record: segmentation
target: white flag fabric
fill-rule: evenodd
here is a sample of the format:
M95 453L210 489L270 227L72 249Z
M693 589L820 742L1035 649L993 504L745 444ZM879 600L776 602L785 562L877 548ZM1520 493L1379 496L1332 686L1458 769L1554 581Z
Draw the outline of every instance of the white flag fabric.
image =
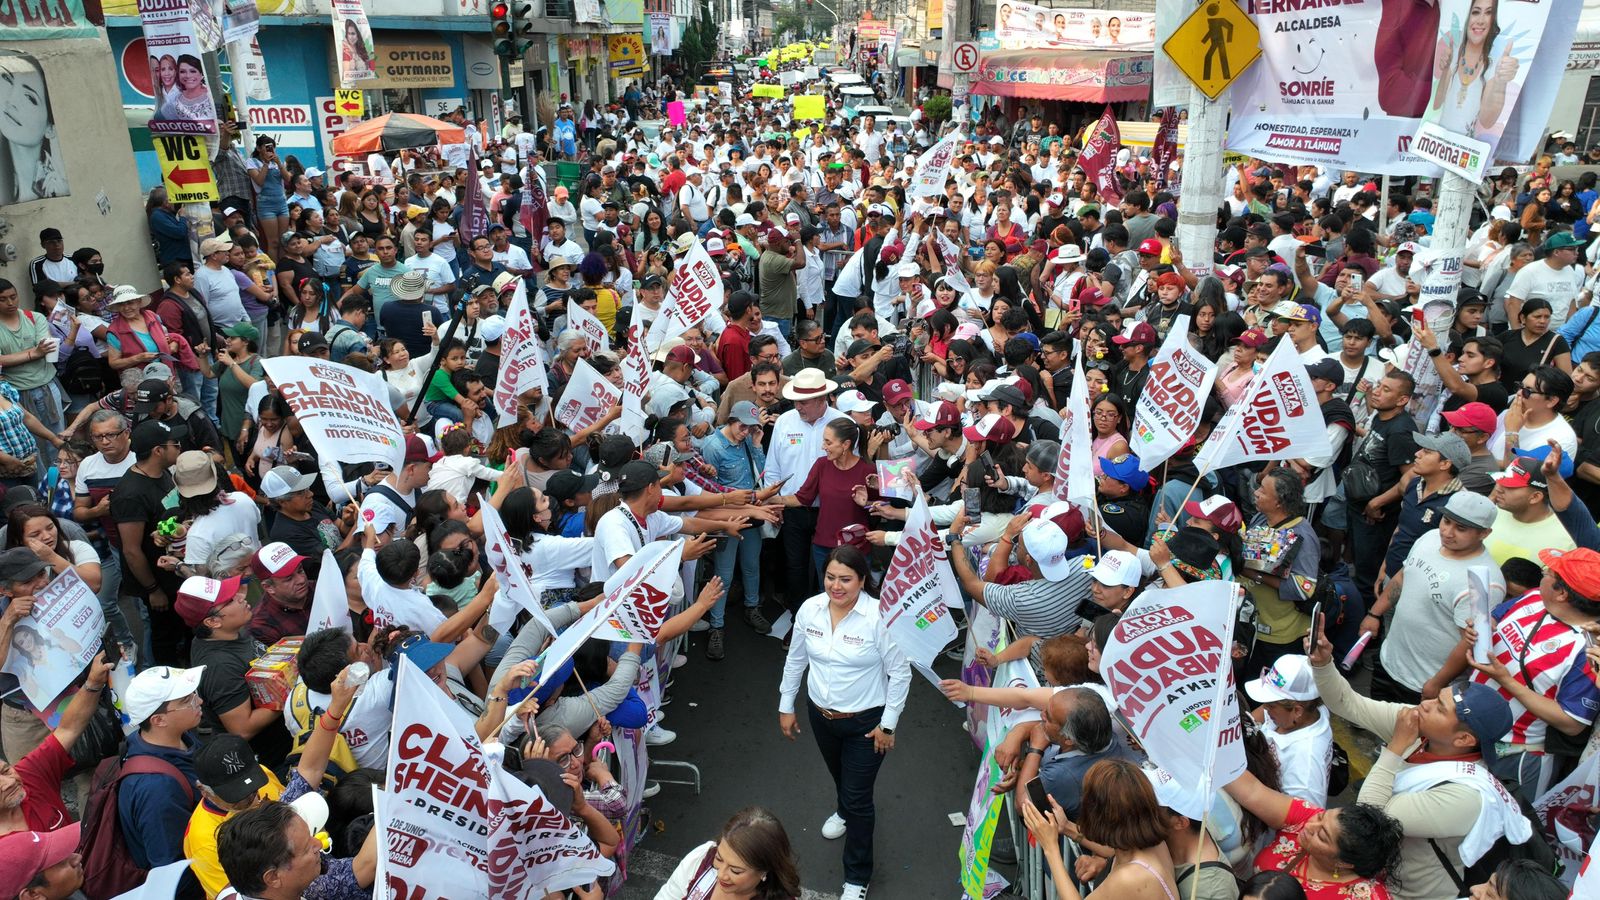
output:
M1130 444L1144 471L1152 471L1180 449L1194 434L1217 373L1217 366L1194 347L1188 337L1189 315L1183 314L1176 317L1166 339L1151 362L1145 385L1139 396Z
M428 900L468 896L504 900L528 900L587 883L616 871L612 863L600 855L597 847L538 789L506 774L477 737L472 719L411 662L400 659L395 694L406 701L395 705L389 760L389 792L380 799L377 823L384 831L379 843L379 873L391 896Z
M964 140L958 127L939 141L918 159L911 182L906 192L910 198L939 196L944 194L950 168Z
M385 464L397 472L402 466L405 453L405 439L400 423L389 403L389 389L381 376L344 365L302 356L283 356L262 360L263 366L321 458L348 463L372 462Z
M659 349L666 341L697 325L723 305L724 289L719 270L700 240L696 238L692 248L675 262L668 290L658 315L651 324L646 342L646 349L652 352Z
M345 580L339 573L339 568L332 549L325 549L322 555L321 565L314 589L306 633L310 634L333 627L353 634L349 611L349 601L346 593Z
M1290 341L1281 341L1262 369L1251 382L1242 401L1234 407L1196 457L1195 464L1201 473L1245 462L1312 457L1328 454L1331 450L1324 420L1304 364Z
M519 399L523 393L538 387L548 395L548 382L545 357L538 337L536 320L529 306L526 291L520 282L512 302L505 315L506 330L502 338L500 367L494 393L494 404L500 415L499 420L501 427L517 421Z
M555 409L555 420L576 432L592 426L613 407L621 403L623 396L622 391L605 379L586 359L578 358L575 363L571 377L562 392Z
M593 635L598 638L625 643L654 641L670 612L672 593L679 577L684 544L682 540L649 542L606 581L606 599L595 609L602 612L601 621Z
M1074 504L1085 510L1094 509L1096 497L1096 487L1094 478L1090 424L1091 410L1081 357L1075 361L1074 377L1063 416L1061 449L1055 474L1054 494L1059 498Z
M1581 867L1587 868L1596 890L1590 894L1573 893L1574 897L1600 897L1600 864L1589 862L1586 856L1593 857L1591 843L1600 831L1594 827L1589 809L1600 804L1600 754L1596 754L1576 767L1568 777L1538 798L1533 804L1535 829L1552 847L1558 860L1563 867L1562 880L1571 886Z
M931 519L925 496L919 490L905 519L905 526L888 566L879 597L880 612L890 636L910 660L931 667L935 659L956 636L957 630L950 611L964 607L949 559L948 552Z
M1203 581L1173 589L1146 589L1130 604L1114 628L1102 654L1101 672L1131 735L1143 745L1151 761L1167 770L1180 784L1197 786L1199 796L1209 796L1213 787L1228 784L1244 772L1246 761L1230 656L1235 618L1236 584L1225 581Z
M962 250L955 243L936 229L933 233L937 240L937 247L944 265L943 279L957 292L958 296L964 296L972 290L970 283L966 281L961 270Z
M569 303L567 309L567 327L581 333L592 354L609 350L609 335L600 320L576 303Z
M648 612L626 622L616 617L618 607L633 594L640 591L640 572L646 572L645 579L672 553L681 561L683 540L657 541L648 543L608 580L606 598L561 633L541 654L539 681L540 688L570 659L582 642L592 636L615 641L640 642L651 640L659 630L659 621L651 633L645 618L654 615ZM650 634L647 638L619 636L619 629L626 629L631 622L639 632ZM678 563L674 562L670 568L675 579ZM647 591L639 596L647 600L654 596ZM624 584L630 585L628 590L615 589ZM662 582L652 581L657 590ZM660 565L663 572L669 567ZM666 590L670 594L670 581Z
M627 348L620 363L623 373L623 423L633 419L639 423L641 432L644 419L643 400L648 388L651 375L651 366L644 346L645 338L644 329L636 322L629 326ZM642 433L635 436L635 442L642 445Z
M530 567L516 551L510 540L498 511L480 496L480 513L485 536L485 555L497 578L497 592L490 609L490 624L502 633L510 633L519 609L525 609L553 636L557 630L548 618L529 582L533 574ZM522 464L519 457L514 464Z

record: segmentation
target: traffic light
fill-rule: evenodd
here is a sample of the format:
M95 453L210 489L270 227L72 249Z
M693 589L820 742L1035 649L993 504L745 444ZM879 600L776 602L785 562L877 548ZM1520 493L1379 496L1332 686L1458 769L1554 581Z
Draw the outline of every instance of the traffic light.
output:
M533 28L532 18L533 4L527 0L495 0L490 9L495 54L504 57L521 58L531 46L530 36Z
M514 29L511 17L511 4L505 0L497 0L491 6L490 10L491 20L491 32L493 36L495 53L500 56L510 56L512 52L513 41L511 40Z

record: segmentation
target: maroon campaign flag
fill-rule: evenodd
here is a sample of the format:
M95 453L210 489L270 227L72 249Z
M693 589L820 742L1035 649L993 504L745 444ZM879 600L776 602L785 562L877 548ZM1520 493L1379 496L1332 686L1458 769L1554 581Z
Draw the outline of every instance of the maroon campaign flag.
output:
M1095 185L1100 196L1105 204L1114 205L1119 203L1123 192L1116 174L1117 155L1121 147L1120 132L1116 118L1108 104L1100 118L1087 135L1079 163L1088 177Z
M1178 113L1176 107L1170 106L1164 109L1158 130L1154 139L1153 150L1154 183L1157 191L1169 186L1170 167L1177 153Z
M489 217L486 199L483 194L482 181L480 176L476 154L470 154L469 159L469 173L463 196L460 229L468 243L475 238L486 234L489 226Z

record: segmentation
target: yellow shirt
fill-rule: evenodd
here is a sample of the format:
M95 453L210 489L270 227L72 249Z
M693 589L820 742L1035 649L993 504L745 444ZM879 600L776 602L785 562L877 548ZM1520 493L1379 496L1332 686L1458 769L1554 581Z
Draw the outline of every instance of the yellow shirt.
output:
M216 832L221 825L232 813L219 810L203 799L192 815L186 831L183 847L185 855L191 862L191 867L205 891L208 900L213 900L230 883L221 866L218 854ZM285 787L269 769L261 766L269 781L258 792L261 799L279 800Z
M1510 513L1501 508L1491 531L1484 543L1498 565L1503 565L1509 558L1520 557L1537 562L1537 553L1539 549L1573 550L1577 545L1553 512L1538 522L1524 523L1519 521Z

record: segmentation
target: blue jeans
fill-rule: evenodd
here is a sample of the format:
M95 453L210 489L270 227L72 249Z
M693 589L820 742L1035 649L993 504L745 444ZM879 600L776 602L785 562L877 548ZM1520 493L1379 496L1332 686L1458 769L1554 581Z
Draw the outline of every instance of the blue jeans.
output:
M23 405L29 411L52 433L58 433L65 428L65 398L56 381L53 380L39 387L18 391ZM38 441L38 471L42 473L55 464L56 448L48 442Z
M426 407L430 415L436 419L442 419L452 422L460 422L463 418L461 409L453 402L445 400L428 401Z
M202 384L204 379L199 371L190 371L179 367L178 372L180 382L181 392L197 402L202 402Z
M201 379L200 394L199 398L202 409L215 425L220 428L219 407L218 399L219 395L218 380L212 376Z
M780 318L774 320L777 328L786 341L790 339L792 335L793 322L791 318Z
M847 717L828 719L808 702L810 726L819 749L836 786L836 811L846 822L843 865L846 883L867 886L870 882L873 865L873 836L875 821L874 789L876 777L885 757L874 750L873 741L867 735L880 724L883 707L872 708Z
M131 631L118 601L122 579L122 575L119 554L107 546L105 552L99 552L100 557L102 584L98 596L107 624L117 641L131 647L134 643ZM145 659L140 659L141 664L149 665Z
M812 558L818 586L820 591L825 584L825 572L829 556L834 548L812 544Z
M726 540L716 549L714 567L715 575L722 580L724 590L710 611L709 624L714 628L724 628L724 612L736 564L740 570L744 593L744 604L746 608L757 608L760 602L760 577L759 564L763 540L760 525L752 525L738 536Z

